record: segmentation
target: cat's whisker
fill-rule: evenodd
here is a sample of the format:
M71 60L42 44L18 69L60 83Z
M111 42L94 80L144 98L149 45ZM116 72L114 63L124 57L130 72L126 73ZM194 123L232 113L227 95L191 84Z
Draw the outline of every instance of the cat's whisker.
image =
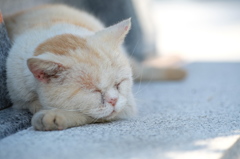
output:
M138 83L138 88L136 93L134 94L136 95L140 92L140 88L142 83L142 75L143 71L142 70L139 76L140 76L140 81Z
M140 83L138 89L136 93L133 94L137 95L138 94L143 90L149 86L149 84L153 81L152 78L154 77L150 77L150 78L147 82L145 86L145 87L140 90L140 87L142 83L142 77L141 75L140 81ZM144 72L142 70L141 74Z
M93 123L97 122L100 118L93 118L92 116L93 122L92 120Z
M47 106L45 106L44 109L57 109L71 112L73 111L74 112L79 111L80 112L90 110L94 110L89 108L87 109L73 109L59 108Z
M141 81L137 92L134 93L134 95L137 95L149 86L149 84L153 81L149 80L148 80L146 84L143 88L140 89L141 84L142 85Z
M129 56L131 58L133 58L133 54L134 54L136 49L138 45L140 40L138 38L137 42L134 47L133 50Z

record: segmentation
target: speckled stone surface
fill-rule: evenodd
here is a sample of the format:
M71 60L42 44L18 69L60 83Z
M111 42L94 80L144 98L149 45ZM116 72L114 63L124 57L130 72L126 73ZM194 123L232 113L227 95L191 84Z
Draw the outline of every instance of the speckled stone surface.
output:
M0 113L0 139L1 139L23 129L30 127L31 123L31 119L32 115L28 112L24 110L18 110L11 108L6 108L8 109L1 110Z
M240 134L240 100L239 96L240 92L240 72L240 63L196 63L191 64L186 67L189 73L188 79L180 82L169 82L139 83L134 85L134 90L139 110L138 116L134 119L118 121L110 123L85 125L81 127L73 128L62 131L42 132L33 130L32 127L0 140L0 158L9 159L43 159L47 158L58 159L70 158L75 159L83 158L88 159L173 159L178 158L184 153L200 151L204 149L206 154L204 158L217 158L210 155L217 152L220 156L224 154L225 150L213 150L203 145L195 144L199 141L208 140L220 137L235 136ZM195 155L194 158L200 158Z

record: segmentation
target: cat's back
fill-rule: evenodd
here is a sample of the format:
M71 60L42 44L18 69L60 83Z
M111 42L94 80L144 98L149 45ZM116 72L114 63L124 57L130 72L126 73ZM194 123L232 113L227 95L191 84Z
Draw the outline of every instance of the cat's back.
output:
M100 21L90 14L65 5L58 4L56 5L46 5L33 8L32 8L28 10L22 11L12 15L4 17L5 22L10 38L13 40L19 35L23 33L32 29L41 28L46 28L46 29L56 24L65 23L76 25L84 28L90 31L95 32L100 30L104 28L104 26Z

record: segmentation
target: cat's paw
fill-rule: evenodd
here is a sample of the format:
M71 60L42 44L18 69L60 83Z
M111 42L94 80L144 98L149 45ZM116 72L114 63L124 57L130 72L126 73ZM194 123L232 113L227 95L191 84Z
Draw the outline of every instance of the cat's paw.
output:
M33 117L31 122L33 127L37 130L45 131L58 130L66 129L67 127L67 120L65 116L61 113L57 111L51 110L43 110L38 112L33 116Z

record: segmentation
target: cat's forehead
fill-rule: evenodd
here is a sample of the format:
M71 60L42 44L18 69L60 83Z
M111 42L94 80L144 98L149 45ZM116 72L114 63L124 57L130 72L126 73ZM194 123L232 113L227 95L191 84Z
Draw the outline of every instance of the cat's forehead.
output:
M76 76L77 75L78 82L84 85L84 87L88 87L89 89L96 88L106 88L115 84L120 81L121 81L122 78L127 78L129 72L124 72L123 69L115 67L108 66L103 64L104 63L100 63L98 64L93 65L89 64L81 64L81 66L77 69L75 69L73 70L77 72Z
M79 48L83 48L86 47L86 40L77 36L70 34L61 34L63 35L58 35L47 40L42 43L35 49L34 56L37 56L43 54L47 52L52 53L58 55L69 55L69 54L71 50L75 50Z
M73 57L80 62L91 62L97 59L98 60L105 63L109 62L113 62L113 64L117 64L121 57L121 55L116 53L120 50L111 50L105 48L109 48L107 43L104 43L100 41L96 42L90 41L85 38L81 37L71 34L61 34L63 35L58 35L51 38L43 42L35 49L34 56L37 56L46 53L51 53L56 55Z

